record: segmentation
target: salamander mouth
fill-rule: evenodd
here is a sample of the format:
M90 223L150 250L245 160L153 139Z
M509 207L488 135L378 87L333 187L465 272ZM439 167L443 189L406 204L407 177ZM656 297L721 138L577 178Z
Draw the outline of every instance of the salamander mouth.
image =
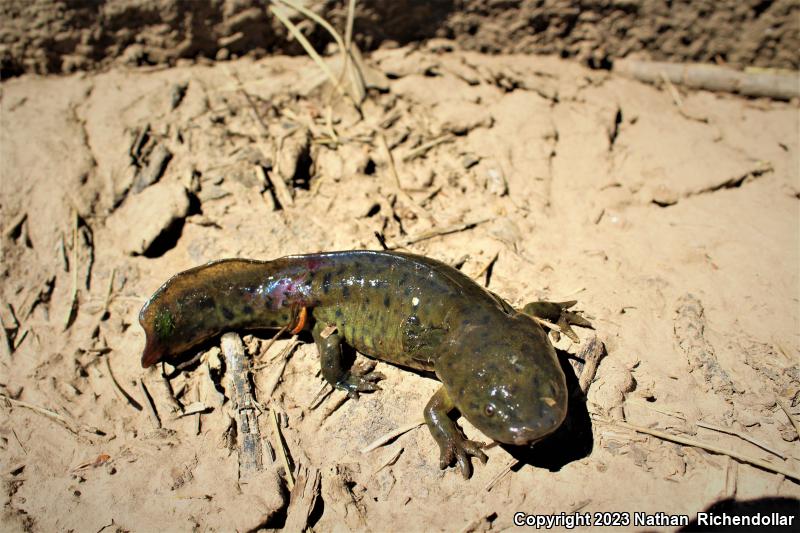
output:
M145 348L142 355L141 364L143 368L148 368L158 362L165 355L163 347L159 346L157 342L153 336L148 336Z
M512 439L513 444L520 446L533 444L543 439L551 434L556 430L558 426L553 426L546 428L536 428L534 429L526 428L516 433Z

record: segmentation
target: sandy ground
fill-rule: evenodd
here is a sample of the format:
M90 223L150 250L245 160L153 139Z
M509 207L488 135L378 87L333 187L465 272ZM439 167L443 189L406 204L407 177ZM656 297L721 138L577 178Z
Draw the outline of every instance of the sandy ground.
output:
M245 530L307 524L315 530L502 530L513 526L513 513L660 512L693 516L721 499L799 498L797 479L620 427L620 421L666 431L770 463L790 473L800 471L798 436L776 398L800 417L800 137L797 105L700 92L683 93L680 109L667 91L552 58L482 55L454 50L440 42L423 49L382 50L372 55L373 88L362 113L320 84L319 70L306 58L245 59L216 65L11 79L2 84L2 303L0 314L7 342L0 345L0 455L3 511L0 529L34 531ZM254 381L259 402L282 414L280 430L296 476L309 477L308 494L289 498L279 460L256 482L240 486L229 426L230 405L214 348L198 364L165 382L160 368L143 371L138 363L145 339L136 319L144 300L172 273L220 257L272 258L291 253L358 248L379 249L376 230L391 243L464 222L475 226L408 245L407 249L456 264L517 306L536 299L577 300L608 349L582 410L593 418L564 429L559 446L542 445L520 463L504 448L493 446L467 482L453 469L439 471L437 447L425 428L415 429L367 455L360 452L372 440L418 419L437 382L379 362L385 390L343 403L338 392L313 405L322 386L315 346L303 343L282 363L283 338L263 354L268 334L245 339L259 366ZM270 411L258 417L262 434L278 449ZM204 414L177 418L174 396L183 408L202 403ZM163 427L155 428L140 381L152 398ZM562 338L556 347L573 354L582 347ZM699 427L697 422L729 429L734 435ZM468 437L482 436L462 419Z

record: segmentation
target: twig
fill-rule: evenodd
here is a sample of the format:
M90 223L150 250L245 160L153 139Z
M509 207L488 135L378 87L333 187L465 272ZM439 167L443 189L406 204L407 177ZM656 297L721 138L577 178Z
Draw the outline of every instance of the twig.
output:
M110 377L115 388L136 410L140 411L143 409L142 405L138 402L128 393L124 390L115 377L112 371L109 357L104 357L107 371Z
M455 135L448 133L443 135L425 143L414 149L401 158L403 162L408 162L424 154L431 149L441 144L455 141Z
M487 492L491 491L498 482L509 473L518 463L519 465L519 460L512 458L502 470L486 485L485 489Z
M659 73L661 79L667 88L679 113L685 118L703 123L708 123L708 117L693 116L686 111L679 93L665 72L662 69Z
M288 362L289 357L292 351L298 346L300 342L295 335L287 346L276 359L281 359L280 368L276 371L264 388L265 397L271 397L281 380L284 371ZM254 370L262 368L272 363L266 363L254 368Z
M5 327L0 323L0 355L7 359L11 357L12 353L13 345L11 340Z
M280 175L279 171L276 168L268 175L261 165L256 165L254 169L265 187L271 184L275 192L278 201L284 209L293 206L293 200L290 192L285 182ZM276 175L273 179L270 174ZM276 151L280 151L279 147Z
M334 390L327 382L323 382L323 385L317 393L309 406L309 410L313 410L320 406L326 397L327 398Z
M604 344L596 335L591 337L581 351L578 357L585 361L585 365L579 378L579 386L584 395L588 394L588 389L594 379L600 362L607 352Z
M388 250L400 248L439 236L463 231L474 227L490 220L488 217L480 219L431 230L415 235L394 243L387 243Z
M488 272L491 267L495 264L499 257L499 249L492 257L481 269L476 275L472 276L472 280L476 280ZM484 286L488 286L488 277L485 284L484 282Z
M395 182L396 186L399 190L403 190L396 168L396 166L393 155L389 147L386 139L382 132L378 136L378 137L384 150L389 166L390 172Z
M146 405L148 409L148 413L152 423L155 429L160 429L162 426L152 399L142 379L139 379L139 385L140 391L144 398Z
M64 321L64 330L69 329L73 322L77 313L78 299L78 255L77 251L78 245L78 213L74 211L74 221L72 243L72 258L70 267L72 270L72 284L69 308Z
M319 470L313 467L308 467L302 466L298 469L297 482L292 489L290 488L291 495L288 507L286 520L283 528L287 531L305 531L310 516L320 492L320 487L321 475Z
M286 16L273 6L269 6L269 10L287 29L300 44L306 52L328 78L329 80L342 97L347 98L357 107L358 107L352 99L350 99L348 94L342 87L328 66L298 28Z
M115 278L116 272L116 267L114 267L111 272L107 289L106 296L104 302L103 309L100 316L102 317L108 315L110 303L113 291L113 286Z
M270 418L271 424L277 443L277 449L282 463L286 473L287 486L290 492L294 489L294 478L291 470L287 452L278 422L278 414L273 405Z
M232 401L236 411L236 420L240 438L238 445L239 480L245 483L255 474L263 470L261 437L257 417L256 404L249 378L249 364L245 356L244 347L241 338L237 333L224 333L221 339L221 349L229 376L233 384Z
M595 420L608 425L615 426L650 435L665 440L688 446L698 447L712 453L728 456L742 462L747 463L771 472L782 474L787 477L795 480L800 481L800 472L796 472L784 467L770 463L761 459L749 457L745 455L713 445L704 443L693 439L667 433L662 431L634 425L626 422L614 422L597 417L594 417Z
M400 427L377 439L361 450L362 455L368 453L382 446L407 432L425 424L425 420L419 420L419 421Z
M787 417L794 427L799 437L800 435L800 423L790 412L788 407L782 399L776 396L776 402L781 408L785 413Z
M740 438L773 454L785 460L787 457L785 454L763 442L745 433L735 431L735 430L713 425L702 421L697 421L696 425L703 428L727 434Z
M344 391L339 391L340 393L333 403L328 405L328 406L322 415L321 420L324 421L340 408L350 397Z
M279 337L289 329L289 325L285 325L276 332L265 345L260 348L260 358L266 356L271 348ZM254 365L253 370L256 370L263 367L258 365ZM270 363L272 362L270 359Z
M782 458L787 459L786 455L760 440L747 434L707 423L702 421L696 421L696 425L703 428L728 434L742 439ZM626 401L638 405L653 411L682 420L687 421L687 417L681 414L657 408L646 402L636 399L629 399Z
M393 155L384 135L381 132L378 136L389 166L390 173L394 181L397 192L414 212L419 218L427 218L434 226L437 222L436 219L431 215L429 211L421 207L408 193L402 186L400 180Z
M19 231L21 227L26 221L28 217L27 211L20 213L11 220L3 232L3 236L8 239L13 238L15 234Z
M352 55L351 36L349 40L343 40L339 33L324 19L312 11L293 0L278 0L279 2L296 10L315 22L325 29L333 38L343 56L343 62L342 71L339 79L340 81L342 76L347 75L350 81L351 87L355 94L350 96L357 102L362 102L366 92L364 85L362 72L361 74L358 63ZM352 32L352 14L348 10L349 31Z
M166 397L169 401L173 413L182 413L184 409L183 405L178 401L175 395L168 377L167 377L166 373L162 372L160 382L164 391Z
M74 426L78 424L51 410L20 400L16 400L0 393L0 398L12 405L26 408L50 418L60 423L68 430L74 434L78 434Z
M395 464L404 450L404 447L401 446L399 449L386 460L384 461L380 467L373 472L373 476L388 466Z
M206 405L200 401L190 404L181 412L174 416L173 418L176 419L182 418L187 416L198 415L209 412L214 408Z

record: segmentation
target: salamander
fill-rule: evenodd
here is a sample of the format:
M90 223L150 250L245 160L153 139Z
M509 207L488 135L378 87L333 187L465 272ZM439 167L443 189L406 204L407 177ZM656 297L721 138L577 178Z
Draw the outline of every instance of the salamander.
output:
M535 442L557 430L567 413L567 385L553 347L542 327L530 315L519 311L454 268L433 259L407 253L380 251L346 251L289 256L269 261L222 259L177 274L164 283L143 306L139 320L147 336L141 364L146 368L167 357L181 354L203 341L228 330L289 327L295 332L308 328L319 350L323 378L333 386L357 398L359 392L375 391L382 376L376 372L357 372L343 364L342 345L346 344L368 356L413 369L433 372L442 384L424 408L425 421L440 450L440 468L457 463L465 477L471 476L470 455L486 462L481 443L465 439L451 415L456 409L487 437L501 443L524 446ZM561 304L541 303L557 315L564 310ZM543 309L540 304L530 304L532 309Z

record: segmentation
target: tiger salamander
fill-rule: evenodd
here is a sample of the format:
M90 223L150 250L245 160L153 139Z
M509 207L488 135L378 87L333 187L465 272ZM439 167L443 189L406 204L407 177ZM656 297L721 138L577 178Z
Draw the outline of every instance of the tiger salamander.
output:
M522 445L533 443L553 432L565 419L567 408L567 385L552 344L539 324L457 270L438 261L409 253L374 251L347 251L290 256L270 261L223 259L179 273L162 285L140 311L140 322L147 336L141 366L148 367L170 355L176 355L223 331L289 326L295 332L309 328L321 356L322 377L333 386L352 395L378 389L379 372L357 374L342 363L342 345L346 343L363 354L398 365L434 372L442 384L424 408L425 422L440 448L440 468L444 468L456 461L465 477L471 475L470 455L486 462L481 443L465 439L450 414L456 409L488 437L505 444Z

